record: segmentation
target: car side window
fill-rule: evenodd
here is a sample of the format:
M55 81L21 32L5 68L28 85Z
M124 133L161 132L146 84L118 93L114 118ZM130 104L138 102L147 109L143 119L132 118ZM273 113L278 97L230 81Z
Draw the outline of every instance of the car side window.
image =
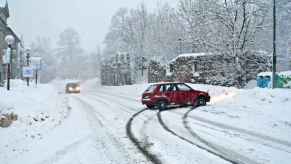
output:
M161 85L159 91L161 92L165 92L166 90L165 86L166 87L165 85Z
M177 85L175 84L173 84L173 91L177 91L178 89L177 90Z
M188 86L184 84L178 84L177 86L180 92L181 91L191 91L191 88Z
M167 89L167 91L176 91L177 89L175 84L173 84L169 85L169 87Z
M172 85L167 84L166 86L165 84L165 91L170 91L171 89L170 90L171 86Z

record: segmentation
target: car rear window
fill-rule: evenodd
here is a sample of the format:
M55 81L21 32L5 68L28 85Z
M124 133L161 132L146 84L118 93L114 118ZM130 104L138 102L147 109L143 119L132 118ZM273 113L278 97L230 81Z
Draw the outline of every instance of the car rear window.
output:
M192 90L190 87L184 84L178 84L177 86L180 92L181 91L188 91Z
M154 91L156 89L157 85L152 85L148 87L145 91L145 92L150 93Z

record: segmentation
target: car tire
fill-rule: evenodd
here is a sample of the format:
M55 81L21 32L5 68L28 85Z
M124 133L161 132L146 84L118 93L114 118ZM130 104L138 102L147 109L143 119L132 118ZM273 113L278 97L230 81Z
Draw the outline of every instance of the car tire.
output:
M197 101L197 105L200 106L206 106L206 98L204 97L198 97Z
M146 105L148 109L153 109L155 107L152 105Z
M157 104L158 109L161 110L166 110L168 105L168 103L167 102L162 100L163 101L159 101Z

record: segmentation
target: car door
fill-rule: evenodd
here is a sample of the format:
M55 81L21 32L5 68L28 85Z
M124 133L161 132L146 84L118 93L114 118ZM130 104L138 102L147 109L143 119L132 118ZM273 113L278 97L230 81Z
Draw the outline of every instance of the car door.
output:
M181 84L177 84L177 90L178 88L177 95L179 104L183 105L184 104L190 104L192 102L191 98L191 94L192 88L182 83Z
M172 104L176 103L175 95L175 91L177 90L175 85L171 84L166 84L164 85L165 89L164 94L167 98L170 104Z

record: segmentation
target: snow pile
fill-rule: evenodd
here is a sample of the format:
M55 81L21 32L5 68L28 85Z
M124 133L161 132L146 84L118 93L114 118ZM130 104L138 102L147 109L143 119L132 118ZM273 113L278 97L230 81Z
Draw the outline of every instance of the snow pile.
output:
M206 107L199 109L195 112L195 115L200 116L219 123L230 125L244 129L247 129L256 132L261 133L268 136L272 136L276 138L285 140L291 142L291 117L290 119L291 112L290 108L291 104L291 94L290 90L286 89L278 89L274 90L257 88L253 89L249 89L241 90L233 88L214 87L208 86L207 87L212 98L210 105ZM201 87L202 90L205 87Z
M23 160L22 157L28 158L29 156L23 156L23 154L28 154L33 151L38 154L39 149L36 149L37 145L43 142L51 132L60 127L69 116L71 112L71 108L68 103L69 99L64 96L58 95L54 86L50 85L40 85L36 88L33 86L27 87L25 82L19 81L12 81L11 91L6 91L5 88L0 88L0 113L14 113L18 115L18 120L13 123L9 128L0 128L0 134L1 138L0 145L0 161L4 163L22 163L19 161L27 161L39 160L39 158L30 156L30 159ZM44 146L48 148L48 145Z

